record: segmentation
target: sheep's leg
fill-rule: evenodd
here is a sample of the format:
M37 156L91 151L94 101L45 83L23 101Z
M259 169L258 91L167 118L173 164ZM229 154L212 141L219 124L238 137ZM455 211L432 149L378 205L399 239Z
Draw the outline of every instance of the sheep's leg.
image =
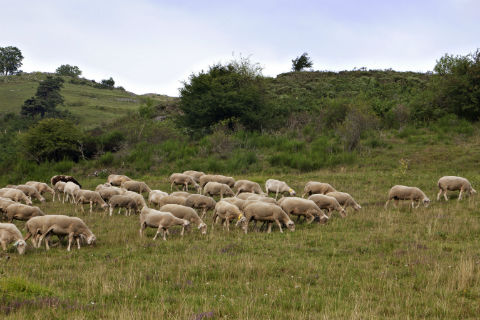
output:
M417 205L415 208L419 208L421 202L419 199Z
M437 201L439 201L442 193L443 191L444 190L440 189L437 195Z
M146 227L145 223L142 223L141 226L140 231L139 229L140 237L143 237L143 232Z
M269 222L268 225L267 233L271 233L272 225L274 223Z
M92 214L93 203L94 202L90 201L90 214Z
M112 216L113 212L113 206L110 206L109 211L109 215Z
M4 250L2 251L6 251L7 249L6 241L2 240L3 241L0 241L2 249Z
M162 230L162 226L160 225L158 228L156 233L153 239L153 240L157 240L156 239L158 235Z
M164 229L163 232L163 240L166 241L167 239L166 240L166 235L168 231L168 229Z
M399 200L397 199L395 200L394 201L394 207L397 208L398 208Z
M458 201L462 199L463 188L462 190L461 188L458 199L456 200Z
M446 201L448 201L447 190L445 190L444 193L444 197Z
M67 251L70 251L71 250L71 246L73 239L73 233L69 233L68 238L68 244Z
M118 213L120 216L121 210L122 208L120 206L119 209Z
M315 217L314 215L310 215L309 219L307 220L307 224L310 224L314 221ZM305 218L306 220L306 217Z
M247 234L248 230L248 225L251 219L251 217L247 217L244 223L243 230L244 228L244 233Z
M281 233L283 233L282 227L280 222L277 220L274 221L277 223L277 224L279 228Z
M226 221L225 221L227 232L231 231L229 230L230 222L229 218L226 218Z
M171 191L173 191L173 187L174 183L172 181L171 186Z
M80 250L80 239L78 236L76 239L78 250Z
M279 190L277 187L276 193L275 200L277 200L279 191Z
M182 229L180 235L183 237L185 231L185 227L186 226L182 225Z

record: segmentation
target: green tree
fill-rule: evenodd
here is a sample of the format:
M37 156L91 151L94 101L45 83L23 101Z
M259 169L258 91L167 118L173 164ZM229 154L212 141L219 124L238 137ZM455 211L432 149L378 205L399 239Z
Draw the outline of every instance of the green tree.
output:
M0 74L6 75L10 74L14 74L22 65L22 61L24 57L23 58L21 51L17 47L10 46L6 47L0 47Z
M60 76L66 76L77 77L81 75L82 73L78 66L72 66L68 64L64 64L66 65L62 65L56 69L56 74Z
M268 112L268 107L266 101L264 80L261 74L261 68L256 64L252 64L247 58L239 61L233 61L225 65L219 64L211 66L207 72L202 71L197 74L192 74L189 79L180 90L181 103L180 108L184 114L180 116L180 124L185 127L197 131L202 130L206 132L211 131L211 126L228 119L231 128L236 120L249 130L259 130Z
M308 53L303 53L302 55L292 60L292 71L297 71L295 72L301 71L306 68L311 68L313 65L313 61L308 57Z
M43 161L59 161L65 159L70 159L76 161L79 159L82 153L81 148L83 136L81 131L71 122L59 119L44 119L20 136L20 140L22 148L29 159L39 163Z
M26 100L23 105L21 110L21 114L25 116L29 116L33 117L39 114L42 119L46 115L55 116L57 112L56 106L63 103L64 99L60 93L64 80L59 77L54 77L48 76L45 80L40 83L34 96Z
M105 79L101 81L101 85L104 87L112 89L114 88L115 82L111 76L110 78L105 80Z

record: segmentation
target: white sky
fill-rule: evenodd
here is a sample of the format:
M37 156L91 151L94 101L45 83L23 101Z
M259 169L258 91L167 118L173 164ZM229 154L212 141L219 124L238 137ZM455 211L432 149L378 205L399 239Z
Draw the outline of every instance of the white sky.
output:
M82 76L99 81L111 77L127 90L140 94L152 92L177 96L182 83L189 75L217 62L225 62L241 55L261 64L264 68L264 75L273 76L291 70L291 60L307 51L314 62L314 69L336 71L364 67L371 69L390 68L401 71L432 71L436 60L446 53L467 54L480 48L480 0L397 1L379 0L361 1L349 0L303 1L264 0L250 1L162 1L158 0L112 1L71 0L67 1L44 0L40 1L0 0L0 47L13 45L18 47L25 57L22 71L53 71L61 64L77 65L83 72Z

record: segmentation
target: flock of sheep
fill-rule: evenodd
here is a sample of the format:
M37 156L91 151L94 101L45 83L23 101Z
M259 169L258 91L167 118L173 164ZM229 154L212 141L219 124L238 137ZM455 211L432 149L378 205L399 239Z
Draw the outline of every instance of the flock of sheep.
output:
M91 244L96 241L96 237L80 218L61 215L45 215L39 207L32 205L32 198L45 203L44 193L51 193L53 202L56 198L64 203L69 201L84 210L83 204L89 204L90 214L95 206L104 209L111 216L118 207L118 215L123 209L126 215L139 213L140 223L140 237L147 227L157 229L154 239L160 234L165 241L171 226L181 226L183 235L186 228L195 225L203 235L207 233L207 225L204 220L209 210L213 210L212 227L220 222L227 231L233 221L247 233L251 221L255 227L258 220L263 223L261 229L266 228L269 233L274 222L283 233L282 226L294 232L295 225L290 216L297 216L297 223L303 218L308 224L317 219L321 223L326 223L331 217L332 211L337 211L342 217L346 217L346 209L351 206L355 211L362 208L349 193L340 192L327 183L310 181L305 186L302 197L296 197L296 192L283 181L268 179L265 184L265 193L257 182L246 180L235 180L231 177L220 175L212 175L192 170L173 174L169 177L171 194L160 190L151 190L148 185L140 181L135 181L124 175L110 175L105 184L98 185L94 191L81 189L80 183L71 176L59 175L52 177L50 186L42 182L30 181L22 185L10 185L0 190L0 212L9 223L0 223L0 243L4 251L11 242L21 255L25 252L26 240L31 239L34 248L39 248L43 240L48 251L50 237L54 235L60 238L68 237L68 252L75 240L79 250L81 241ZM396 185L390 189L385 208L392 199L397 206L399 200L411 201L412 208L420 206L421 201L427 207L431 200L419 188ZM447 201L447 191L460 191L458 201L464 193L470 195L476 193L467 179L453 176L446 176L439 179L437 201L443 195ZM26 234L25 238L15 225L11 223L14 219L25 221ZM268 197L270 193L275 193L275 198ZM197 193L188 192L189 188L194 189ZM149 194L146 202L143 193ZM172 193L174 185L178 190ZM214 196L218 196L219 200L215 201ZM180 185L184 191L178 191Z

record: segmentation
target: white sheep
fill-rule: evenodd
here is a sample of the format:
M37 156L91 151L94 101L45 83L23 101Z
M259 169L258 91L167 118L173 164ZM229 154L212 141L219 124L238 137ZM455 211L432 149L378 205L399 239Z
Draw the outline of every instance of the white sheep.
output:
M321 209L327 211L328 218L329 217L330 217L333 210L335 210L339 212L342 217L346 217L346 213L345 210L334 197L329 196L321 194L313 194L307 199L314 201L317 206Z
M108 183L114 186L119 186L123 183L122 182L133 180L132 179L125 175L124 175L110 174L107 179L107 183Z
M294 215L298 216L297 221L299 221L300 217L303 216L307 219L307 223L309 224L314 221L315 217L319 217L321 222L326 223L329 219L317 205L314 201L296 197L283 198L283 200L279 205L287 214Z
M26 205L19 203L9 205L6 209L6 213L7 221L12 223L13 219L17 219L16 220L26 221L33 217L37 216L41 216L45 215L41 209L39 207Z
M111 217L114 209L118 207L119 209L118 214L120 214L122 208L125 208L125 215L127 216L131 215L131 211L135 212L139 209L137 201L131 197L124 195L113 195L109 200L109 205L110 209L109 214Z
M7 198L17 202L23 201L26 205L31 205L32 203L31 199L23 192L20 190L12 188L1 188L0 191L0 197Z
M275 222L278 226L281 232L283 233L282 227L282 223L285 224L290 231L295 231L295 224L289 217L282 208L276 205L258 201L254 201L247 205L244 210L245 215L245 219L243 223L243 228L245 233L249 232L248 231L248 225L251 220L260 221L264 221L268 223L268 233L272 232L271 231L272 223Z
M187 198L191 195L193 194L185 191L175 191L170 194L170 196L180 197Z
M201 188L202 188L209 182L213 182L222 183L227 185L231 188L234 187L235 181L233 177L224 176L222 175L204 175L200 177L200 181L199 183Z
M143 232L147 227L158 228L153 240L155 240L160 232L163 231L163 240L167 241L166 240L166 234L168 233L168 229L173 226L178 225L182 226L181 236L183 236L185 229L190 223L189 221L179 218L175 217L172 213L168 212L164 212L149 208L145 207L141 209L140 220L140 236L143 236Z
M178 186L180 185L182 186L182 190L188 191L188 186L191 185L198 191L196 192L200 192L200 187L199 185L192 176L186 174L178 173L173 173L169 178L169 180L171 184L171 192L173 189L174 184L178 191Z
M198 215L196 211L192 208L181 205L173 204L166 204L159 209L162 211L169 212L178 218L184 219L194 224L198 224L198 228L202 234L207 234L207 225L203 221Z
M142 195L132 191L128 191L124 189L121 189L125 192L122 195L128 196L129 197L136 201L138 210L142 210L140 209L146 206L146 202Z
M330 184L326 183L311 181L310 181L305 185L304 192L302 196L303 197L305 197L305 194L309 196L313 194L328 194L326 193L337 191Z
M150 204L154 204L159 205L159 203L160 199L166 196L168 196L168 193L160 190L152 190L149 194L148 199L148 203Z
M236 190L236 195L246 192L258 194L265 194L258 183L252 181L246 180L237 180L234 185L234 189Z
M144 192L150 192L151 190L147 184L145 182L141 181L129 180L130 181L126 181L122 182L121 187L122 188L127 190L130 191L136 192L140 194Z
M458 197L458 201L462 199L462 193L465 193L469 195L476 194L476 190L472 187L470 183L466 178L455 176L443 176L438 181L439 192L437 195L437 201L440 199L442 192L446 201L448 202L447 191L454 191L461 190Z
M48 193L52 194L52 198L54 202L55 197L55 193L54 189L53 189L45 183L36 181L29 181L24 184L34 187L42 196L44 193Z
M26 243L21 233L15 225L11 223L0 223L0 244L4 252L7 250L7 245L13 242L13 246L17 248L17 250L20 255L24 254L26 247Z
M84 209L83 204L89 204L90 206L90 213L92 213L93 204L95 204L99 206L105 210L106 211L108 207L108 204L106 203L98 192L89 190L78 190L76 194L76 206L80 205L83 213Z
M266 181L265 188L267 194L268 194L272 192L276 194L275 199L277 199L279 193L282 194L287 193L291 196L295 196L296 192L283 181L273 179L269 179Z
M235 219L240 220L243 218L243 214L237 206L229 202L223 200L216 203L213 213L213 222L212 229L215 222L216 224L218 219L222 219L224 221L223 226L229 231L230 222Z
M354 199L350 194L344 192L340 192L336 191L334 192L330 192L325 195L329 196L334 197L345 210L348 207L352 207L352 208L357 211L362 208L361 207Z
M186 203L186 199L188 198L169 195L163 197L158 201L158 205L160 208L165 205L168 204L174 204L185 205Z
M200 177L204 175L205 175L205 173L200 171L188 170L186 171L184 171L183 174L186 174L193 177L196 182L199 183L200 181Z
M219 195L222 200L224 195L230 196L234 196L234 194L230 187L226 184L215 182L210 182L206 183L203 189L203 194L210 196Z
M64 203L65 197L64 189L66 184L66 183L62 181L58 181L53 187L55 194L59 195L58 196L58 200L60 201L60 194L63 194L62 203Z
M394 206L397 207L399 200L410 200L413 209L415 206L415 202L418 202L416 208L418 208L421 201L425 205L423 206L428 207L430 200L423 191L416 187L412 187L399 185L394 185L390 190L388 194L388 199L385 204L385 208L387 208L388 204L392 199L395 201Z
M71 202L74 203L75 203L75 195L80 188L78 185L73 182L70 181L66 183L64 188L64 192L65 198L64 196L64 201L68 201L70 197L71 198Z
M41 202L45 202L46 201L44 197L40 194L36 188L32 186L24 184L25 185L19 185L13 186L11 187L22 191L23 192L31 199L35 198L36 199Z
M189 207L202 210L201 218L203 219L205 216L207 211L215 208L216 202L213 198L198 194L190 194L186 199L185 205Z

